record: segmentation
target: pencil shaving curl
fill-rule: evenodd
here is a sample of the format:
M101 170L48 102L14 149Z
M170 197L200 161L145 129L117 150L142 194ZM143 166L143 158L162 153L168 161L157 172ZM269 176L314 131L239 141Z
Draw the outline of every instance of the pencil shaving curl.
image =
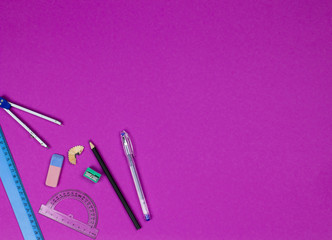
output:
M72 148L68 151L68 159L71 164L76 165L76 156L81 154L83 152L84 148L83 146L79 145L77 146L76 146Z

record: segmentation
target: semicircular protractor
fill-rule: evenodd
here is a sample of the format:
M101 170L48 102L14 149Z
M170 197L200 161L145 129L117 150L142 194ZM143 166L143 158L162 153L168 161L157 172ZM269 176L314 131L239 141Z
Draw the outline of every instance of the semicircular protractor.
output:
M96 227L98 220L98 215L97 208L93 200L85 193L78 190L74 190L70 189L71 190L66 190L59 192L52 196L50 200L45 205L41 205L39 213L60 223L92 238L96 238L99 231ZM74 219L72 214L67 215L56 210L55 209L56 205L63 201L67 199L73 199L78 201L82 203L86 209L88 214L88 223L84 223L76 219Z

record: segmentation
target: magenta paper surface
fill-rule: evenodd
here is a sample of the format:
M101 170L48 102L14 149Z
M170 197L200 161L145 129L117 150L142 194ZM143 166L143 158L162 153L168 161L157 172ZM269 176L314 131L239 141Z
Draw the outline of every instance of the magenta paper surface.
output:
M0 1L0 71L1 95L11 101L63 121L64 126L58 126L15 109L12 110L51 146L48 150L42 147L4 111L0 109L0 121L32 206L46 240L89 239L85 236L37 213L53 194L66 189L78 189L88 194L95 202L99 212L98 239L172 240L176 239L271 240L332 239L332 95L332 34L332 1L62 1ZM142 226L142 230L136 231L105 175L95 184L82 176L87 167L102 172L88 145L90 139L97 147ZM124 128L131 135L136 155L136 162L152 217L150 223L144 220L119 135ZM0 186L0 239L22 239L21 233L1 183ZM58 187L53 189L44 185L51 157L55 153L65 156ZM87 216L83 207L73 199L58 207L84 221ZM66 152L75 145L86 146L75 166L70 164Z

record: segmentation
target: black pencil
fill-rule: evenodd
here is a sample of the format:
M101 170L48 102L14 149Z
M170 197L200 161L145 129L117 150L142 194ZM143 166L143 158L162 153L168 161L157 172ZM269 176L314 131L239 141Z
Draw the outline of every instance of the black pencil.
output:
M96 148L92 143L90 140L90 146L94 154L102 168L105 174L106 175L115 191L123 205L132 221L138 231L141 227L139 223L128 204L121 192L115 181L112 176L104 162L101 157Z

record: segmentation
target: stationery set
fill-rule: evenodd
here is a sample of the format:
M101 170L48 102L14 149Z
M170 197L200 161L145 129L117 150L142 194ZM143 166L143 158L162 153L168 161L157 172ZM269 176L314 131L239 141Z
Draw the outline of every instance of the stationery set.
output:
M97 229L98 217L98 212L97 207L92 198L85 193L77 189L68 189L54 194L46 204L42 204L39 211L40 214L94 239L98 236L99 229ZM22 233L24 239L32 239L40 240L44 239L43 235L29 201L28 196L25 190L3 132L0 126L0 177ZM89 140L90 148L104 173L99 173L90 167L86 169L83 176L95 184L103 184L98 182L100 178L104 175L106 176L137 231L141 226L127 202L105 162L98 151L95 145ZM121 131L120 136L124 153L127 160L140 205L142 209L144 220L149 221L151 217L137 171L135 163L135 157L131 140L127 131ZM0 96L0 107L4 110L37 141L44 147L48 148L47 144L11 111L13 107L59 125L63 124L59 121L8 101ZM67 199L74 199L82 203L88 214L88 223L82 222L68 215L56 210L57 204ZM53 188L57 188L62 172L62 167L64 163L64 156L59 154L53 154L50 160L50 164L46 177L45 185ZM68 152L68 159L71 164L75 165L77 160L77 156L83 153L84 146L80 145L71 148Z

